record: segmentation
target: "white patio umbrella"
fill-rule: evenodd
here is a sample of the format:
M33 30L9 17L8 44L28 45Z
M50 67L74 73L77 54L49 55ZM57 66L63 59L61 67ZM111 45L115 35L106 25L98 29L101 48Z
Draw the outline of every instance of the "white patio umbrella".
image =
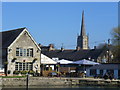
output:
M56 63L65 64L70 64L74 62L72 61L68 61L70 60L61 59L63 60L60 60Z
M84 65L84 69L84 73L86 73L86 67L85 66L88 65L95 65L99 64L99 63L88 60L84 60L86 59L82 60L81 60L73 62L75 64Z
M94 65L99 64L99 63L88 60L83 59L85 60L81 60L73 62L74 64L78 64L81 65L79 64L88 65Z

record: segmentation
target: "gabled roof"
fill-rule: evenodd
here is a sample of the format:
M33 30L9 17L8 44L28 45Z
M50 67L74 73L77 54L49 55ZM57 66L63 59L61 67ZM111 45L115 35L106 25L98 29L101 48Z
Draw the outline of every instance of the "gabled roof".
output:
M2 33L2 43L1 41L2 45L2 48L6 48L10 46L10 45L19 35L25 28L20 28L16 29L7 31L0 32L1 35Z
M58 50L46 51L42 51L43 54L51 58L54 58L65 59L73 61L85 59L91 58L92 59L97 59L98 57L99 56L100 56L103 51L103 49L92 49L90 50L78 50L80 51L74 50L63 50L65 51Z
M41 54L41 64L57 64L57 62L55 61L43 54Z

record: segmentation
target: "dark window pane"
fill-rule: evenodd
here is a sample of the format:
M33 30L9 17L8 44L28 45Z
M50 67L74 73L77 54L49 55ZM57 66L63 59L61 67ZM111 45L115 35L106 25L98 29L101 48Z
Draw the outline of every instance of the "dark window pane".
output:
M30 56L33 57L33 49L30 49Z
M26 56L26 49L24 49L24 56Z
M27 56L29 56L29 49L27 49Z
M23 56L23 51L20 47L20 56Z
M100 75L103 75L103 70L100 70Z
M118 75L120 78L120 70L118 70Z
M91 69L90 71L90 75L96 75L96 69Z
M16 48L16 56L19 56L19 48Z

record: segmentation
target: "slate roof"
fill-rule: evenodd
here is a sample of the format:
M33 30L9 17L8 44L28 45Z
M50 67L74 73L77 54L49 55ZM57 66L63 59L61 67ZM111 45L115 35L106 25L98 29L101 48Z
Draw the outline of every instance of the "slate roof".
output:
M48 51L50 47L51 46L40 46L41 50L46 51Z
M2 33L2 42L1 41L0 43L2 43L2 49L3 48L7 48L19 35L25 28L20 28L16 29L7 31L0 32L0 36Z
M120 64L98 64L100 65L96 65L89 68L90 69L113 69L111 70L115 69L119 69L120 71Z
M89 50L78 50L80 51L74 50L63 50L65 51L58 50L46 51L42 51L43 54L51 58L67 59L68 60L75 61L85 59L91 58L92 59L97 59L98 57L99 56L100 56L103 51L103 49L91 49Z

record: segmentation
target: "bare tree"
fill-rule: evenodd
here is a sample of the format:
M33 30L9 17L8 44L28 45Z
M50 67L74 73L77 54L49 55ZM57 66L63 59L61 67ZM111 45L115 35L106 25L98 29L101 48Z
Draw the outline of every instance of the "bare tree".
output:
M116 62L120 63L120 27L116 28L113 28L112 33L111 31L112 39L112 44L114 48L113 51L114 58L114 62Z

